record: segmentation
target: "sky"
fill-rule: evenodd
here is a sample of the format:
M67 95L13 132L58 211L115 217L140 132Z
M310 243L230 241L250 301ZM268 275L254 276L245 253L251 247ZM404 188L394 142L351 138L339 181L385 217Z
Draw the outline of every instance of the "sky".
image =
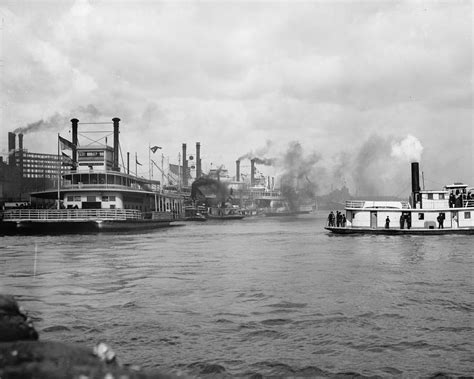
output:
M56 134L70 139L70 118L77 118L82 122L108 122L114 117L120 117L120 138L122 153L137 154L143 175L147 175L148 146L163 147L153 156L158 162L161 154L175 164L185 142L188 154L195 154L195 143L200 141L203 170L224 166L235 176L235 161L242 157L241 172L246 173L250 168L249 156L273 162L272 166L258 165L259 173L277 177L286 169L301 169L320 195L344 185L354 194L406 196L410 190L410 161L419 161L426 189L438 189L447 184L461 181L474 185L473 88L473 5L471 1L176 1L76 0L44 1L0 0L1 32L0 47L1 79L0 154L8 156L7 132L24 130L24 147L32 152L53 153L57 151ZM92 127L79 124L80 132Z

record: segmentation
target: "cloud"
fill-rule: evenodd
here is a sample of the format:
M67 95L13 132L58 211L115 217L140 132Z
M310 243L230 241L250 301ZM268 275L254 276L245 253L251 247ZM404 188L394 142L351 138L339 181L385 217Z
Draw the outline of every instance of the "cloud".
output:
M196 2L123 2L77 0L72 2L49 2L43 5L12 2L0 8L4 16L3 45L2 119L9 131L61 114L66 118L93 118L93 114L72 114L82 107L93 106L100 111L99 122L120 116L122 145L131 151L140 151L148 140L158 141L165 155L176 156L183 142L202 142L204 167L211 162L233 166L237 158L249 152L256 152L271 140L270 158L285 150L291 141L298 141L304 150L317 152L321 157L318 168L324 176L345 156L376 134L385 142L411 135L423 142L423 154L428 170L439 176L441 182L450 181L452 176L472 178L472 99L472 4L468 2L443 3L425 2ZM41 152L51 151L49 134L37 133L35 147ZM6 132L0 134L0 144L6 145ZM441 157L439 151L455 152ZM392 146L387 145L390 162Z

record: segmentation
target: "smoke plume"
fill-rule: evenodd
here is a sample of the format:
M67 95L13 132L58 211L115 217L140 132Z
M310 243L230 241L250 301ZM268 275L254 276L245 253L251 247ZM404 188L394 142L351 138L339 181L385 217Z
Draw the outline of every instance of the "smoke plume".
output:
M48 130L54 130L58 131L62 129L70 124L70 119L74 118L78 118L80 119L84 117L89 118L89 117L93 120L97 120L97 117L101 116L101 113L94 105L90 104L86 106L80 106L75 109L71 110L67 115L61 114L57 112L52 116L45 120L43 119L26 125L18 128L13 131L15 133L20 133L24 134L43 131Z

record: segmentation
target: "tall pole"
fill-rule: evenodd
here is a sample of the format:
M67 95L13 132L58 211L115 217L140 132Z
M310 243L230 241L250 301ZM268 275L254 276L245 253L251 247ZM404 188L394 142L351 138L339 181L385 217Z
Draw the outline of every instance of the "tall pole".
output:
M149 162L149 180L151 180L152 176L152 172L151 157L150 153L151 149L150 144L148 146L148 151L149 159L148 164Z
M161 161L161 167L162 179L161 188L163 188L164 184L164 179L165 181L164 176L164 155L162 152Z
M138 168L137 170L138 164L137 157L137 153L135 153L135 161L136 173L136 177L138 177Z
M57 187L57 209L60 209L60 184L61 168L60 149L59 132L58 134L58 144L57 148L58 160L58 175L57 182L58 180Z

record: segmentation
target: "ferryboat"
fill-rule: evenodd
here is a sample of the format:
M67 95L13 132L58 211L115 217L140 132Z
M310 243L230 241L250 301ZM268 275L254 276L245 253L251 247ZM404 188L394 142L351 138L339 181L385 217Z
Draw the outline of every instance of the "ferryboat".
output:
M164 190L160 182L130 174L128 164L125 172L119 165L119 118L113 118L114 147L108 146L105 138L105 144L97 143L78 145L78 119L72 119L72 142L58 136L58 145L64 144L73 151L69 162L70 166L64 170L65 160L58 146L58 174L57 187L30 194L33 200L56 203L54 209L34 209L30 207L5 210L0 221L0 234L17 233L69 233L89 231L114 231L150 229L164 227L184 218L184 196L178 192Z
M474 234L474 188L462 183L447 185L441 190L421 190L419 183L419 162L411 162L412 192L410 201L370 201L350 200L346 201L345 208L346 224L342 226L327 225L324 229L337 234L377 234L400 235L410 234L427 235L454 234Z

